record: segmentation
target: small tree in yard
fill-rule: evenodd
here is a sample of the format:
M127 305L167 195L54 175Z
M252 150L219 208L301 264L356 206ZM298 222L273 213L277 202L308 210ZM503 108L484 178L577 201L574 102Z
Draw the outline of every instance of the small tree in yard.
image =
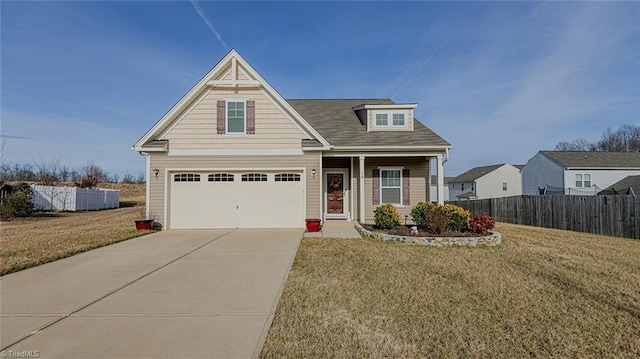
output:
M13 187L13 192L5 197L0 208L0 218L5 219L19 217L27 217L32 215L34 209L33 200L33 194L31 189L27 183L19 183Z

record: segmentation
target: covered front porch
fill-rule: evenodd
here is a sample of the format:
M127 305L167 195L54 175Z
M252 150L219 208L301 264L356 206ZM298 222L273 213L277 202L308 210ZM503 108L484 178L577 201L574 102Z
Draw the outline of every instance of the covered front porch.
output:
M405 153L399 154L385 153L346 154L331 152L323 155L318 174L322 183L321 194L321 210L323 222L327 220L344 220L373 223L374 208L383 203L393 203L397 208L402 220L412 224L410 213L411 209L416 203L430 200L432 167L437 180L435 197L440 205L444 203L444 177L443 166L446 161L446 153Z

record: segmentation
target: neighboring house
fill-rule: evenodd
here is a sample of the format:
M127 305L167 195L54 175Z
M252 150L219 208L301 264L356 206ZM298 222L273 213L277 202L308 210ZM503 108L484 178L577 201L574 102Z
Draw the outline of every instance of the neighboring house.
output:
M634 195L632 196L640 195L640 175L633 176L628 176L612 185L604 190L599 192L598 195Z
M431 176L430 189L430 201L434 203L437 203L437 176L433 175ZM448 184L450 180L454 178L455 177L446 177L445 175L444 180L444 190L443 197L444 201L448 201L450 200L449 193L449 189Z
M551 151L540 151L522 168L523 194L527 195L544 194L594 195L624 178L633 175L640 175L640 153L618 152Z
M522 194L520 170L517 166L506 164L498 164L487 166L477 167L473 168L450 180L448 184L449 190L449 195L452 200L497 198L502 197L517 196Z
M438 182L443 184L443 165L451 145L413 117L414 103L399 104L387 99L284 100L236 51L232 50L208 73L135 144L133 149L145 155L147 160L147 211L163 228L303 227L306 218L342 219L372 222L375 207L384 202L395 203L401 215L408 215L414 204L429 199L428 182L432 160L436 163ZM444 187L439 185L439 202L443 202Z

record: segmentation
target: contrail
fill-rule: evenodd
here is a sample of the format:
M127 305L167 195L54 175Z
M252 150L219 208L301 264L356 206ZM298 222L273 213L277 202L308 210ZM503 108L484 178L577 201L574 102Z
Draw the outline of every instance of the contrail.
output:
M212 23L209 20L206 16L203 9L200 7L196 0L190 0L195 9L198 14L220 43L221 44L227 49L229 49L229 47L223 39Z

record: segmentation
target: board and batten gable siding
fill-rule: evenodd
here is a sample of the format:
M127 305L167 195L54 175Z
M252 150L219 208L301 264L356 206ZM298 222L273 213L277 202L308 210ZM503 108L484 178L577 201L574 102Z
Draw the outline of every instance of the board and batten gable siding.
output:
M492 198L496 198L522 195L522 181L520 171L516 167L506 164L482 176L476 180L476 194L479 199ZM503 182L507 182L507 191L503 191L502 186Z
M165 209L165 183L167 187L167 203L169 207L171 183L172 178L166 178L166 169L177 169L174 173L182 172L186 173L191 172L221 172L215 169L247 169L254 168L278 170L285 168L305 168L306 180L305 196L306 202L306 218L320 218L320 193L318 189L321 184L321 176L316 175L314 180L311 173L312 168L320 168L320 156L316 153L308 153L300 155L260 156L171 156L164 153L151 153L150 158L150 167L159 169L159 174L156 179L153 175L150 179L149 202L149 209L154 220L166 228Z
M555 187L564 188L564 168L559 164L540 152L533 156L521 170L522 182L522 190L524 195L535 195L539 194L538 188L546 187L544 186L547 185Z
M401 167L410 171L410 180L409 184L410 192L410 200L409 205L397 206L398 213L400 214L401 222L404 223L404 216L408 215L408 224L412 223L410 212L413 207L420 201L424 202L429 200L428 189L428 176L430 175L429 162L424 157L378 158L365 158L364 184L365 214L365 219L367 223L374 223L374 211L377 206L373 204L373 175L372 170L381 167ZM351 192L356 194L355 209L353 213L354 218L359 219L359 201L358 196L359 190L357 180ZM357 158L354 161L354 177L359 177L359 162Z
M266 148L279 149L288 148L301 149L301 140L308 137L278 105L267 95L263 89L241 89L237 92L231 89L214 89L206 93L202 99L184 113L180 121L168 129L166 133L158 139L169 140L170 150L179 149L191 149L256 148ZM255 134L246 135L226 134L218 134L216 129L217 109L217 102L230 99L249 100L255 101Z

